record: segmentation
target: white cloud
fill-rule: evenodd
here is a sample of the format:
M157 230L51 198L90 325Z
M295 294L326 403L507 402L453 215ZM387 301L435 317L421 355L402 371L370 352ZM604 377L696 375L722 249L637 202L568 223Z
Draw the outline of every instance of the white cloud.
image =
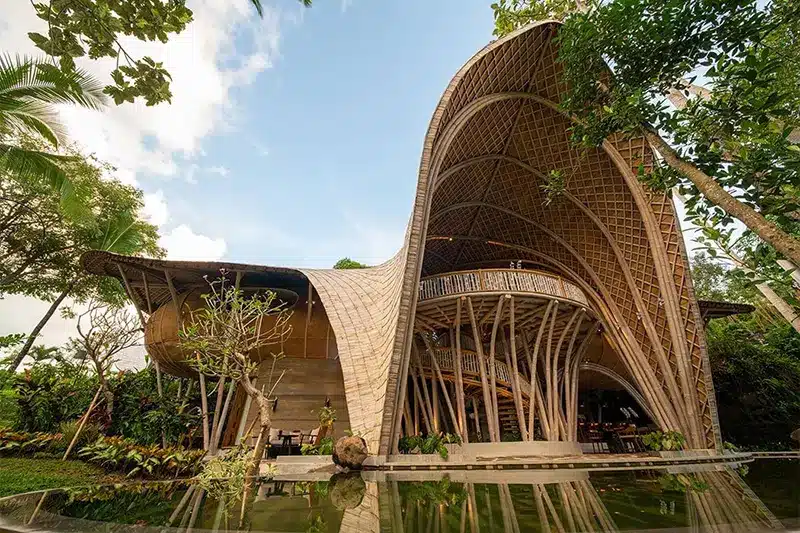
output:
M159 226L164 225L169 219L169 214L163 191L158 189L155 193L144 195L144 207L142 210L142 215L152 224Z
M223 166L212 166L206 168L206 171L210 173L220 175L218 176L224 177L228 176L230 170Z
M162 236L158 243L167 250L167 258L175 260L198 260L211 261L220 259L225 255L227 248L224 238L212 238L194 233L189 226L182 224Z
M172 103L148 107L143 102L114 106L100 112L71 107L63 110L62 115L72 140L118 168L118 177L128 183L135 183L137 174L144 173L172 176L178 174L180 158L189 159L200 154L202 140L213 132L231 128L235 107L231 100L231 89L252 83L260 72L270 68L277 53L280 34L278 13L265 5L264 19L259 19L248 0L189 0L196 18L183 33L172 36L167 43L143 42L130 38L123 39L122 44L133 57L148 55L163 63L172 76ZM41 55L27 37L27 32L46 29L28 2L9 2L4 6L0 31L0 48L14 53ZM78 62L105 83L109 81L108 73L115 67L112 59Z

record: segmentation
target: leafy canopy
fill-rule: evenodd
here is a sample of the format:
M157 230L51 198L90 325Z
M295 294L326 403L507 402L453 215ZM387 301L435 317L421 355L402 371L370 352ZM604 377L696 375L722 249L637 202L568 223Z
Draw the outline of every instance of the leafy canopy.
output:
M369 266L367 265L351 259L349 257L345 257L336 262L333 267L335 269L359 269L366 268Z
M142 98L148 106L171 101L172 93L170 88L171 76L162 63L149 56L133 57L121 43L131 38L147 42L157 41L165 43L173 36L183 32L195 16L183 0L33 0L32 4L38 17L47 23L47 33L29 32L28 36L37 47L57 62L56 68L68 75L76 71L75 60L84 57L93 60L108 58L114 59L117 65L110 73L113 83L105 87L104 92L110 96L117 105ZM259 15L264 15L261 0L251 0ZM312 0L300 0L306 7L310 6Z

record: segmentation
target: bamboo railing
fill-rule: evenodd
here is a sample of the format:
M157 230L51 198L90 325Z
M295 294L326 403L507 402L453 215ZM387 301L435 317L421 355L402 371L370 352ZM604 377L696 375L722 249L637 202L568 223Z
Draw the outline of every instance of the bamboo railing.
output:
M461 364L463 373L478 376L480 372L480 358L476 352L466 350L462 350L462 355ZM443 372L447 371L451 372L455 371L453 354L449 347L434 349L435 356L440 368ZM511 376L513 371L509 368L507 364L499 360L495 360L495 369L497 382L507 387L511 387ZM420 353L421 362L424 369L432 372L433 364L429 354L426 350L425 352ZM527 378L518 373L519 379L521 383L528 383ZM488 372L488 362L484 361L484 367L486 372Z
M463 271L443 274L423 278L420 282L419 302L446 296L479 292L535 293L557 298L568 299L588 306L588 301L582 290L577 286L550 273L539 271L512 269L486 269L480 270Z

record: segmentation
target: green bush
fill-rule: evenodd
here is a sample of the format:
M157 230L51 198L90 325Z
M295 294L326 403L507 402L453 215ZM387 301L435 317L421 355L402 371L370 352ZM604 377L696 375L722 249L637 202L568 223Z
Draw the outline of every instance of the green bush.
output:
M321 439L320 443L316 445L312 444L303 444L301 448L301 455L332 455L335 443L333 437L325 437Z
M461 440L459 436L446 433L448 434L430 434L425 436L421 435L405 436L399 440L398 448L401 453L408 454L414 453L429 454L437 453L444 459L448 459L449 453L446 444L461 444Z
M195 387L189 399L184 399L184 393L179 400L177 394L179 379L162 375L163 396L159 397L155 372L152 368L134 372L121 372L114 375L110 381L110 385L114 393L114 406L112 420L107 433L129 439L141 445L161 444L162 430L168 443L180 443L188 436L190 440L197 433L199 423L201 419L198 393L199 387Z
M685 438L680 432L674 431L669 431L663 432L659 431L655 431L642 436L642 442L649 450L656 451L673 451L683 449L685 442Z
M116 437L102 437L95 442L81 449L78 456L88 462L100 465L107 469L124 472L128 476L139 476L161 478L195 475L206 452L202 450L194 450L178 447L142 446L124 439Z
M91 422L87 422L84 426L75 445L75 449L79 449L83 446L95 442L102 434L100 426ZM59 426L59 432L63 437L63 446L65 450L74 437L80 424L80 420L71 420L73 421L62 422Z
M14 431L8 428L0 428L0 455L7 456L30 455L41 452L52 452L57 450L63 446L64 439L62 434L53 434L41 432L37 432L33 433L20 431Z

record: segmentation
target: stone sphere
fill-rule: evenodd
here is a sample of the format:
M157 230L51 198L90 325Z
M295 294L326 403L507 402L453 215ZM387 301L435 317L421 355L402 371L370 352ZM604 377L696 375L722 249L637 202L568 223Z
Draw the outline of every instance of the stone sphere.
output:
M360 470L368 454L367 444L363 438L355 436L346 436L339 439L334 446L333 460L336 465L342 468L350 470Z

